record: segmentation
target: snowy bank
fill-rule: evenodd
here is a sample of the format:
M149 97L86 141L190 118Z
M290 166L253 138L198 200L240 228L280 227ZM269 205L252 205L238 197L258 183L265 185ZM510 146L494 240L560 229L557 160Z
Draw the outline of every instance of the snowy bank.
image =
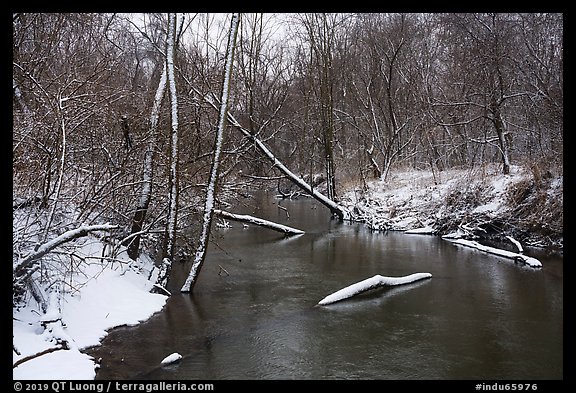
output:
M398 169L390 173L387 180L377 179L343 193L341 202L351 213L351 218L355 221L364 223L373 230L380 231L394 230L409 233L424 233L432 229L435 234L442 235L457 232L464 238L489 238L493 240L509 242L509 235L528 246L563 248L563 174L540 176L529 168L512 165L508 175L503 175L499 165L485 165L474 169L449 169L439 172L415 169Z
M484 252L507 258L522 262L526 264L531 267L538 268L542 267L542 263L538 259L521 254L505 250L483 245L475 241L468 240L462 239L446 239L454 244L460 245L477 249Z
M406 234L422 234L431 235L436 233L436 231L433 227L429 226L424 227L411 229L405 231Z
M394 286L406 284L423 279L432 277L431 273L415 273L410 275L399 277L392 277L377 275L346 287L332 294L327 296L320 301L317 305L328 305L343 300L372 289L382 286Z
M103 245L96 237L89 236L75 243L75 253L84 260L75 272L65 278L64 290L59 301L59 307L51 307L44 315L40 307L33 298L27 299L24 304L13 309L13 364L18 364L13 370L13 378L18 380L31 379L67 380L72 379L93 379L96 374L96 360L81 351L92 346L99 345L109 329L123 325L134 325L145 320L164 307L167 297L149 292L153 285L156 270L151 259L144 257L135 262L128 259L124 248L113 260L102 260Z

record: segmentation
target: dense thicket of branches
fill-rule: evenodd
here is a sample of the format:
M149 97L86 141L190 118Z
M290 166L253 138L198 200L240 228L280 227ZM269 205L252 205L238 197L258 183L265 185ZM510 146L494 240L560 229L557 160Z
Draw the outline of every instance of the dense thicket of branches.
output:
M244 128L264 143L299 176L325 175L328 195L337 198L338 190L373 177L385 178L396 164L435 170L499 162L504 173L512 163L561 168L563 157L563 19L561 14L502 14L246 14L242 16L228 108ZM173 52L177 101L178 149L171 148L172 110L167 96L155 110L155 97L166 62L167 14L36 14L13 14L13 189L15 200L37 206L36 241L44 242L74 227L109 222L125 228L117 235L124 238L137 228L139 242L155 246L167 223L171 185L178 185L176 232L199 221L211 164L218 114L208 100L219 95L222 84L229 16L206 14L178 14ZM230 132L224 141L220 166L220 188L233 193L255 178L279 176L244 134ZM58 213L66 208L73 212L74 222L63 222ZM23 244L14 244L15 259L22 258ZM154 170L143 176L145 165L153 157ZM148 202L142 199L143 184L150 187ZM20 228L15 243L25 238L25 228ZM134 215L146 205L146 217ZM158 125L150 123L156 110Z

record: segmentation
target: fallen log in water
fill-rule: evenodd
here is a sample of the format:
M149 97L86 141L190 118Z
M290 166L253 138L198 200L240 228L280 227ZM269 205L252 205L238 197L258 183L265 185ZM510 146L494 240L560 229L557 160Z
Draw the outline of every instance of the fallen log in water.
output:
M221 210L214 209L214 214L220 217L228 219L245 223L248 223L260 226L290 235L295 235L304 234L305 232L298 229L255 217L249 215L245 215L235 214Z
M521 262L531 267L536 268L542 268L542 263L538 259L521 254L505 250L483 245L475 241L460 239L453 240L451 239L446 239L452 243L468 247L474 248L487 253L511 259Z
M413 274L401 277L391 277L376 275L372 277L346 287L326 297L319 302L318 305L325 305L337 302L354 296L369 290L382 286L393 286L407 284L419 280L432 277L431 273L415 273Z
M182 359L182 355L176 352L171 354L166 357L161 361L161 365L165 365L169 364L174 363Z

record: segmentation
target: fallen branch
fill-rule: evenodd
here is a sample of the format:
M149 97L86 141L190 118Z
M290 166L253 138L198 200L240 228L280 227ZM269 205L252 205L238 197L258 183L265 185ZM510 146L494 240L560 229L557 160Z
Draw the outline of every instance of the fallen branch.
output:
M510 236L506 236L516 247L517 248L519 253L522 254L524 250L520 242Z
M536 268L542 267L542 263L538 259L521 254L483 245L475 241L468 240L462 239L458 239L454 240L450 239L449 242L460 245L474 248L487 253L511 259L525 263L531 267Z
M413 229L407 230L403 233L407 234L421 234L432 235L436 233L436 230L430 226L426 226L422 227Z
M151 293L165 293L169 296L171 296L170 292L166 289L171 270L172 266L172 261L168 258L164 258L160 267L159 272L154 285L151 289Z
M290 217L290 216L287 208L284 207L278 204L277 207L277 208L282 210L285 211L287 218L288 220Z
M283 225L259 218L248 215L242 215L230 213L222 210L215 209L214 214L220 217L232 220L241 222L248 223L260 226L290 235L295 235L304 234L305 232L298 229Z
M72 230L67 231L55 238L41 245L34 251L30 253L25 257L19 260L13 267L14 276L19 276L24 270L32 265L36 261L60 245L80 237L87 236L88 232L116 229L120 227L117 225L103 224L105 225L82 226Z
M248 140L252 142L257 149L270 160L277 169L284 174L285 177L328 208L334 215L338 216L340 220L351 220L350 212L343 206L332 200L321 193L302 178L294 173L280 161L278 159L257 136L242 126L236 118L228 110L227 115L229 124L241 132ZM221 102L215 97L211 97L203 94L195 87L191 86L194 91L216 110L219 110L218 104Z
M47 354L60 350L68 350L69 348L65 345L64 345L60 347L53 347L28 356L22 358L18 360L13 364L13 368L17 367L23 363L34 359Z
M271 177L267 176L259 176L247 174L243 174L243 173L239 175L241 176L258 180L264 180L268 181L275 180L280 180L288 178L284 175L280 176L275 176Z
M230 276L230 273L224 268L219 264L220 265L218 265L220 269L218 273L219 277L220 276L222 272L226 273L227 276Z
M393 286L407 284L419 280L432 277L431 273L415 273L413 274L401 277L391 277L376 275L372 277L346 287L326 297L319 302L318 305L326 305L334 303L354 296L372 289L382 286Z

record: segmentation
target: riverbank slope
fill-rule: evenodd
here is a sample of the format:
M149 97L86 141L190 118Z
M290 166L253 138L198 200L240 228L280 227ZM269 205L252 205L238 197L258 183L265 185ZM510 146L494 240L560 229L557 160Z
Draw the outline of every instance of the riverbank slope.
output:
M392 172L387 181L377 180L367 182L364 188L357 187L343 194L340 202L353 212L353 219L365 223L374 230L406 230L425 228L438 235L457 233L467 237L509 242L507 235L527 246L543 247L563 250L563 175L521 166L512 166L509 175L501 174L501 166L491 165L473 169L453 169L437 172L422 170L405 169Z
M136 263L127 257L126 248L119 245L114 255L105 257L105 248L111 246L93 234L66 244L67 249L47 255L42 263L51 265L51 277L38 277L35 281L38 286L37 294L47 297L48 309L44 311L36 299L28 293L13 305L13 380L64 380L91 379L95 377L98 361L82 351L87 348L98 345L110 329L118 326L138 324L162 309L167 299L164 295L149 293L157 274L153 261L143 254ZM17 211L14 217L14 229L17 233L27 212Z

